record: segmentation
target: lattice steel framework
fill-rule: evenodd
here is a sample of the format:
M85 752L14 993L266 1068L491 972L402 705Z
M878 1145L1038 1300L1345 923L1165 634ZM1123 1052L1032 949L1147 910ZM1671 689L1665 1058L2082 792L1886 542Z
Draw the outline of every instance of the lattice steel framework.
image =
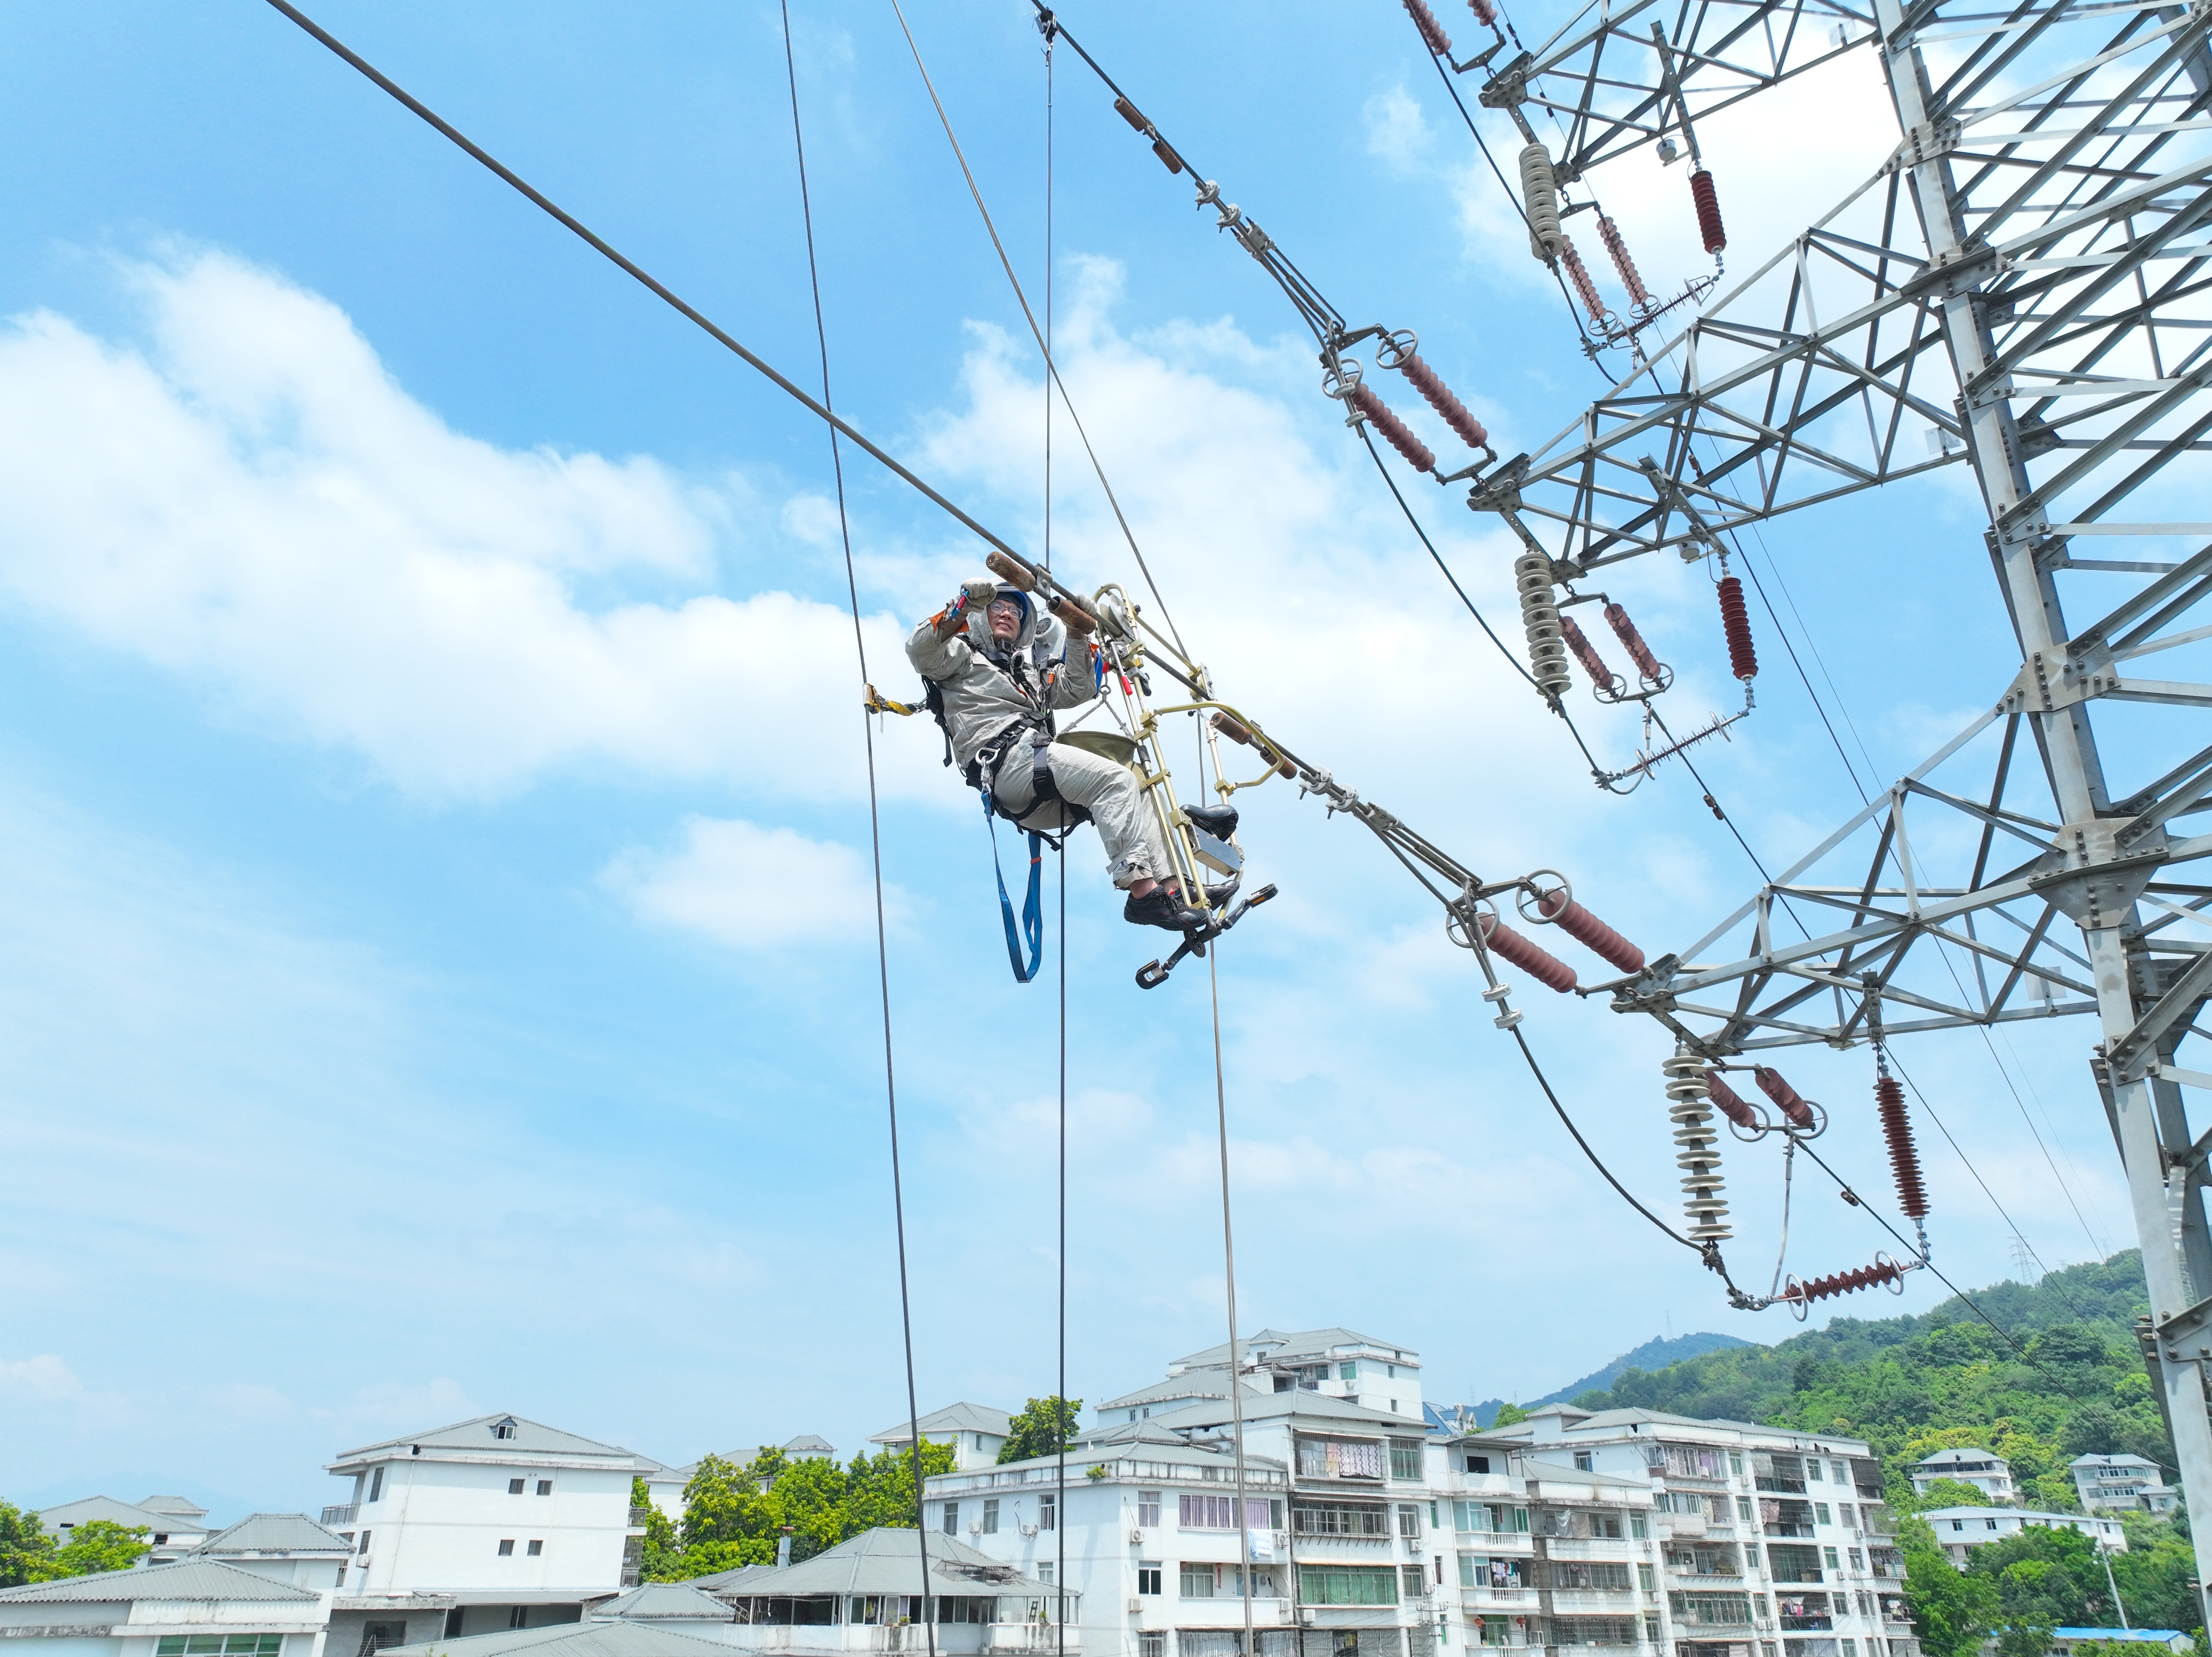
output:
M2124 1165L2153 1305L2144 1344L2189 1490L2212 1493L2212 1432L2203 1372L2212 1362L2212 1259L2202 1198L2212 1136L2193 1137L2180 1090L2212 1079L2174 1062L2212 989L2212 885L2190 866L2212 852L2212 834L2183 835L2180 820L2212 807L2212 746L2203 746L2212 685L2134 677L2130 665L2157 652L2210 655L2212 512L2199 506L2212 466L2197 458L2212 443L2212 4L1872 0L1864 7L1802 3L1595 8L1548 45L1499 66L1482 91L1492 107L1542 105L1566 124L1559 172L1567 179L1847 50L1880 54L1901 138L1877 173L1544 446L1478 478L1469 500L1552 554L1562 580L1653 551L1696 559L1729 549L1737 528L1937 467L1964 466L1987 509L1985 543L2022 663L1971 726L1699 940L1607 988L1618 1010L1652 1015L1693 1052L1715 1057L1790 1043L1863 1041L1872 1006L1888 1035L2074 1014L2098 1022L2093 1068Z

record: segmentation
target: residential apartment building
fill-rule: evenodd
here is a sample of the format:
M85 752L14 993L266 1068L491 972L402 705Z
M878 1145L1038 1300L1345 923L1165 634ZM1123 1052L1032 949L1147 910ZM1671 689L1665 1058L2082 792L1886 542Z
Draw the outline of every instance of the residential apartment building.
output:
M308 1585L282 1581L222 1560L196 1558L0 1589L0 1639L25 1657L322 1657L332 1582ZM335 1563L324 1568L334 1580Z
M334 1657L356 1657L376 1624L379 1645L578 1621L585 1605L635 1584L645 1512L630 1503L633 1478L659 1469L658 1464L628 1451L507 1414L477 1419L349 1451L325 1466L331 1474L352 1480L351 1500L323 1510L322 1523L343 1537L354 1550L346 1591L333 1610Z
M2069 1464L2078 1496L2085 1510L2091 1513L2133 1510L2163 1515L2171 1514L2178 1505L2179 1492L2166 1485L2159 1465L2147 1459L2130 1454L2084 1455Z
M2116 1518L2068 1514L2014 1508L1961 1506L1923 1510L1921 1515L1932 1527L1938 1542L1956 1564L1965 1564L1971 1550L2019 1533L2024 1527L2070 1528L2089 1537L2100 1551L2127 1551L2128 1545L2123 1527Z
M1423 1416L1419 1353L1339 1327L1291 1332L1265 1329L1239 1344L1239 1356L1249 1375L1267 1390L1313 1392L1419 1419ZM1174 1361L1162 1381L1107 1399L1095 1408L1097 1424L1136 1421L1182 1408L1226 1401L1229 1353L1226 1343Z
M141 1565L173 1563L196 1550L207 1537L206 1510L181 1496L155 1495L132 1504L101 1495L56 1505L40 1513L42 1527L66 1545L78 1525L98 1520L146 1532L149 1551Z
M1922 1460L1914 1466L1910 1476L1916 1495L1925 1495L1934 1480L1947 1479L1967 1484L1983 1491L1992 1502L2010 1502L2016 1493L2007 1460L1985 1449L1970 1447L1942 1450Z
M911 1444L917 1429L924 1442L947 1444L953 1449L956 1467L964 1471L996 1465L998 1454L1012 1431L1012 1417L1008 1412L992 1406L960 1402L923 1416L916 1422L901 1421L870 1436L868 1442L887 1448L902 1450Z

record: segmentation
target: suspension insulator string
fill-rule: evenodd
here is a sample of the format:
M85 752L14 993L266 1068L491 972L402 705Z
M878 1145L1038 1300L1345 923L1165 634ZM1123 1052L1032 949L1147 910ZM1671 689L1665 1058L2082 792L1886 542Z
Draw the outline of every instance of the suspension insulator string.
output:
M1448 34L1425 0L1403 0L1406 9L1432 54L1449 59L1452 52L1452 44Z
M1564 888L1546 894L1534 904L1536 914L1544 920L1555 925L1624 973L1641 972L1646 962L1643 950L1577 901Z
M1435 456L1421 440L1365 384L1354 384L1345 394L1361 416L1371 423L1416 470L1432 474L1436 466Z
M1495 27L1498 14L1492 0L1468 0L1469 7L1478 23L1484 27Z
M1716 586L1733 677L1747 686L1759 672L1757 658L1741 580L1725 574Z
M1598 222L1601 238L1612 260L1624 287L1637 307L1643 307L1651 305L1651 295L1645 286L1615 223L1609 216L1601 214Z
M1553 167L1546 148L1540 142L1528 143L1519 154L1519 162L1532 254L1547 265L1553 260L1562 240L1556 180Z
M1416 351L1408 353L1393 366L1410 381L1440 416L1470 448L1487 451L1490 438L1486 429Z
M1881 1026L1879 978L1870 975L1865 980L1868 1031L1876 1065L1875 1089L1877 1115L1891 1162L1900 1211L1915 1223L1923 1260L1929 1254L1924 1223L1929 1205L1901 1084L1892 1076Z
M1603 608L1605 619L1630 654L1647 683L1657 683L1668 678L1668 671L1650 650L1624 608L1617 603L1607 602Z
M1559 622L1562 636L1568 647L1591 678L1594 687L1601 694L1619 698L1626 693L1626 681L1605 664L1572 617L1561 615Z
M1558 239L1558 256L1590 317L1593 325L1602 330L1611 314L1571 240L1562 233Z
M1486 910L1477 916L1483 944L1492 952L1559 993L1565 993L1576 987L1577 979L1572 968Z
M1717 1137L1711 1124L1708 1085L1702 1060L1681 1047L1662 1062L1671 1120L1674 1123L1687 1235L1698 1243L1716 1243L1730 1236Z
M1815 1126L1816 1119L1813 1108L1778 1071L1768 1066L1757 1065L1753 1071L1755 1083L1777 1106L1789 1121L1800 1129L1811 1129Z
M1690 174L1690 184L1705 252L1717 256L1726 249L1726 237L1714 182L1709 170L1700 167Z
M1555 701L1572 683L1566 665L1562 621L1554 601L1551 560L1547 553L1531 550L1516 558L1514 567L1516 588L1521 603L1533 677L1541 694Z

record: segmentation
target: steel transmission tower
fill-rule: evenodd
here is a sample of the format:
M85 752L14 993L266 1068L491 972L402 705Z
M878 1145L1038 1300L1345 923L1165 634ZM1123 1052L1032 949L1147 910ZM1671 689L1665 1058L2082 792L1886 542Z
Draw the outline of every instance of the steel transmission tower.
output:
M1545 46L1483 69L1482 102L1555 139L1560 184L1644 144L1695 140L1695 122L1848 50L1879 53L1901 137L1876 174L1536 452L1496 466L1474 485L1470 505L1498 514L1571 586L1624 559L1660 552L1697 561L1732 552L1738 528L1918 472L1964 464L1986 508L1985 544L2021 662L1972 724L1701 938L1612 986L1615 1009L1654 1016L1692 1053L1714 1059L1796 1042L1848 1046L1869 1036L2069 1015L2096 1020L2092 1070L2124 1165L2153 1309L2142 1343L2189 1490L2212 1502L2212 1266L2201 1198L2212 1140L2191 1136L2181 1089L2212 1087L2212 1077L2174 1063L2212 987L2212 886L2191 866L2212 849L2181 820L2212 807L2211 685L2133 677L2139 659L2212 637L2201 609L2212 587L2212 6L2066 0L1632 4L1593 9ZM1911 582L1893 552L1865 556L1869 595Z

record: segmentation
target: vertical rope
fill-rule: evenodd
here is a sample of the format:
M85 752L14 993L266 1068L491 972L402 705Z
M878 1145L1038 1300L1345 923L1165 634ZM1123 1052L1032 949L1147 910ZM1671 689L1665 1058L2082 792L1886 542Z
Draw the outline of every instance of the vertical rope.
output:
M1249 1514L1247 1501L1245 1450L1231 1199L1229 1145L1225 1111L1225 1091L1219 1018L1218 972L1219 949L1218 941L1207 955L1212 1000L1218 1130L1221 1182L1230 1369L1229 1388L1232 1411L1235 1490L1242 1567L1242 1599L1244 1628L1243 1657L1255 1657Z
M1058 1409L1066 1408L1067 1298L1067 1002L1066 834L1055 848L1058 883L1058 982L1059 1001L1057 1154L1057 1340L1055 1397ZM1049 357L1053 337L1054 161L1053 33L1048 27L1044 33L1045 90L1045 268L1044 296L1046 355ZM1066 1656L1067 1425L1056 1422L1055 1570L1055 1647L1060 1657ZM1053 389L1048 382L1044 387L1044 476L1043 563L1048 573L1051 569Z
M910 1457L921 1588L919 1605L929 1657L935 1657L934 1618L931 1614L929 1564L923 1510L923 1478L898 1131L878 792L871 719L864 709L862 720L866 761L887 1109L905 1381L909 1402ZM825 411L832 410L830 369L807 181L788 0L780 0L803 218ZM830 428L830 451L859 671L864 685L869 681L837 429Z

